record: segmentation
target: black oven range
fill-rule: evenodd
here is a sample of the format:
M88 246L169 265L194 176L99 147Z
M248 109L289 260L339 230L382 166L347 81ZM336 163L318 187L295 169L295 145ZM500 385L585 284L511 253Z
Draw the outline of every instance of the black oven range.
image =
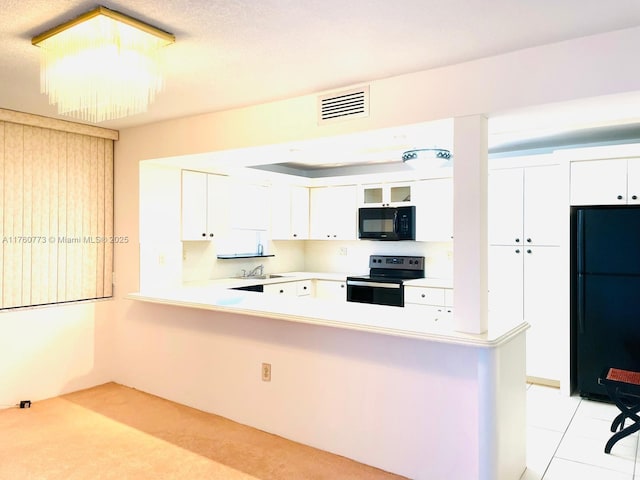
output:
M348 276L346 281L347 289L347 301L365 303L404 307L404 280L424 278L425 274L424 264L426 259L422 256L405 256L371 255L369 259L369 275L361 276Z

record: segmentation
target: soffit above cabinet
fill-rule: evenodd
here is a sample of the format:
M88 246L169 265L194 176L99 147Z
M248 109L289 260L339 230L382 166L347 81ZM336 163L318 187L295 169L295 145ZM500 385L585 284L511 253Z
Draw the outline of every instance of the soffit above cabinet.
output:
M416 171L402 162L402 154L408 150L427 148L453 149L453 118L329 137L154 160L165 164L196 170L242 177L247 180L256 180L305 186L317 186L350 183L370 183L384 181L401 181L452 176L452 166L455 162L455 151L447 168L434 168L427 171ZM606 96L573 102L565 102L508 112L499 112L489 117L489 160L515 156L551 154L554 150L587 146L629 143L640 143L640 94Z

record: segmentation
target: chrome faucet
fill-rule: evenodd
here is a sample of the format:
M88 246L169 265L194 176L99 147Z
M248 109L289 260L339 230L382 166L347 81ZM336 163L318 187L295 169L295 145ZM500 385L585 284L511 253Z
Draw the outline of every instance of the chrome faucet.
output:
M265 265L261 264L249 271L246 275L248 277L260 276L264 275L263 270L264 270L264 266Z

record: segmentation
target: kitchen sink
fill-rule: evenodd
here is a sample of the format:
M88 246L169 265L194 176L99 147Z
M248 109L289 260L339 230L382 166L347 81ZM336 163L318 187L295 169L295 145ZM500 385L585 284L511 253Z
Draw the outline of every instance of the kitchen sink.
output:
M243 276L236 277L238 278L245 279L268 279L281 278L286 277L285 275L273 274L265 274L261 275Z

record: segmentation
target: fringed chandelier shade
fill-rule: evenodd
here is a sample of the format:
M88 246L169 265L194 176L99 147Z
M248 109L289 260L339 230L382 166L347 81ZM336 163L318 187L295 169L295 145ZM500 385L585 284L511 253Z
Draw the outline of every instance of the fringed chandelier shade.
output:
M50 104L56 104L59 113L95 123L145 112L163 87L161 61L162 47L175 42L175 36L120 13L102 7L98 8L33 38L32 44L41 47L41 92L48 94Z

